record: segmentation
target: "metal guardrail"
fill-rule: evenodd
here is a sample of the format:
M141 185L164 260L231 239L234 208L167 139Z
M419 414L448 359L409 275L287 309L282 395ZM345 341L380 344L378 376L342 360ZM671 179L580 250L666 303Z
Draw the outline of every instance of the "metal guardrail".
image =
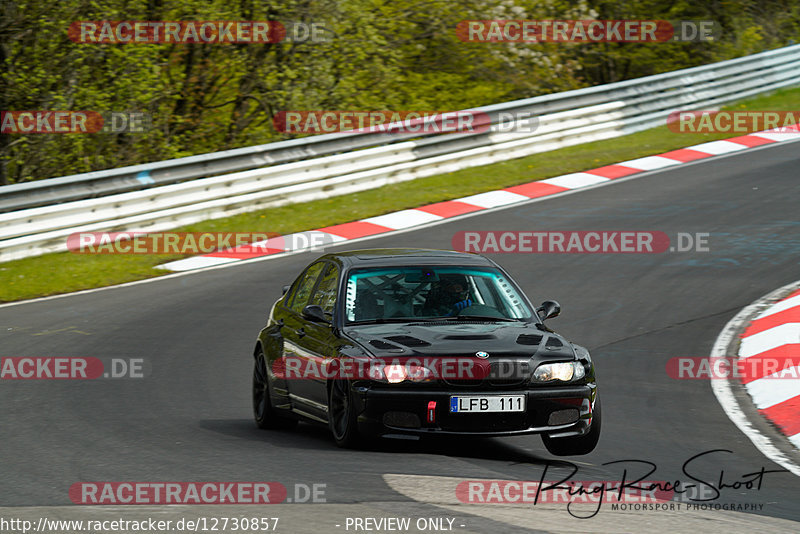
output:
M66 237L73 232L112 230L159 231L203 220L373 188L388 184L500 161L591 141L620 136L661 124L672 111L706 108L800 83L800 44L723 62L626 81L477 108L490 117L493 125L488 132L471 134L440 134L334 133L228 151L111 170L0 187L0 211L14 209L0 214L0 262L66 249ZM520 114L525 111L539 120L535 131L503 132L497 123L501 113Z

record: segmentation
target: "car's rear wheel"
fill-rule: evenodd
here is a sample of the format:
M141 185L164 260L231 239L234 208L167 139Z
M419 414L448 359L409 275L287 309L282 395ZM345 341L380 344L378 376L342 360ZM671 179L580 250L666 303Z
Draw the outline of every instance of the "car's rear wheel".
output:
M593 451L598 443L600 435L602 417L600 400L598 396L595 402L591 426L589 431L586 435L561 438L552 438L544 434L542 435L542 439L547 450L554 455L561 456L584 455Z
M352 398L351 389L349 383L345 380L335 380L331 382L328 407L329 423L335 441L338 446L344 448L353 448L357 446L360 438L357 426L357 416Z
M255 358L253 377L253 402L254 418L258 427L262 429L287 429L295 427L299 421L293 418L279 415L271 404L269 382L265 357L260 350Z

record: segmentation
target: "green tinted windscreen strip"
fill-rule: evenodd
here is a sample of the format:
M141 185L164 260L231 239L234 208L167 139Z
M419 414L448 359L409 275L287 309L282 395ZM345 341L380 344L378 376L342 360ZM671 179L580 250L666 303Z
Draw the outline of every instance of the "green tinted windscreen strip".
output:
M444 274L461 274L469 276L488 276L500 281L502 277L501 273L493 270L486 270L470 269L447 267L437 267L422 266L418 267L408 267L389 269L359 269L350 273L349 280L356 281L362 278L413 273L414 274L418 273L423 270Z

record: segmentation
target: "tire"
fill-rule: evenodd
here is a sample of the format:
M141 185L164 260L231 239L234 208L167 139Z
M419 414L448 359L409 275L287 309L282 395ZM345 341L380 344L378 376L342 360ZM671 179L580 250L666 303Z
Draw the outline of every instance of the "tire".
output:
M271 404L269 382L265 358L260 349L255 358L253 377L253 406L254 418L257 426L261 429L290 429L296 426L298 422L296 419L284 416L278 414Z
M602 414L599 396L595 401L594 414L593 412L592 423L589 431L586 435L561 438L552 438L543 433L542 437L543 443L549 452L557 456L564 456L583 455L588 454L594 450L599 440L601 429Z
M360 443L361 438L358 431L357 418L349 384L346 380L332 380L328 398L329 426L338 447L345 448L356 448Z

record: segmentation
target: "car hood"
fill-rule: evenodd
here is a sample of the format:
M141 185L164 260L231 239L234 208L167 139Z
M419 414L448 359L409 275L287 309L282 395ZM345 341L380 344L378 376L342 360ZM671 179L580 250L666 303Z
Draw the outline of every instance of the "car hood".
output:
M575 360L575 352L571 343L555 332L540 329L536 324L530 323L467 322L461 323L442 321L425 323L395 323L371 325L360 325L347 328L345 334L375 357L385 358L433 356L448 357L475 357L477 352L487 352L489 359L531 357L544 360Z

